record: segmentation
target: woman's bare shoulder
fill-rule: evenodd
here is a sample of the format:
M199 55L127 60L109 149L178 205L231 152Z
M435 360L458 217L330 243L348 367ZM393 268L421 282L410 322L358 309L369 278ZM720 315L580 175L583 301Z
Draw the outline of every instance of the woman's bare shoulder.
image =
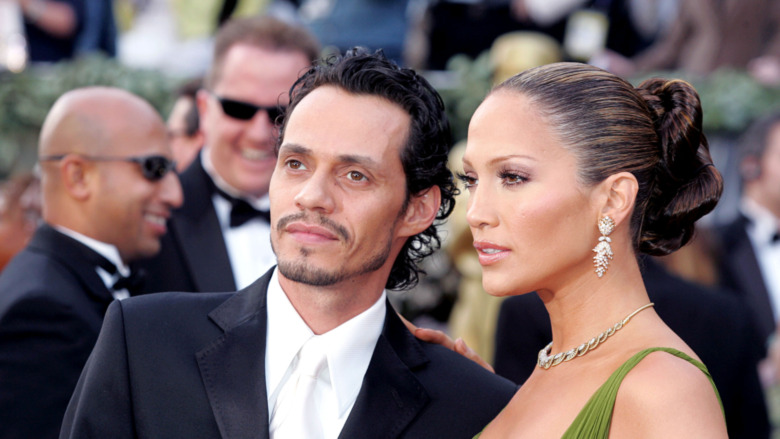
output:
M613 413L611 432L614 437L715 438L727 438L727 433L723 413L715 391L707 375L695 365L688 361L666 352L658 351L650 354L637 364L626 376L619 389Z

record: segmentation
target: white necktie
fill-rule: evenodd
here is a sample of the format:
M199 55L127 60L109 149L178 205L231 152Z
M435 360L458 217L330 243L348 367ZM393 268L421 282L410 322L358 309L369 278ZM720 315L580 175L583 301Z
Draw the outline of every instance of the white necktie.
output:
M323 437L323 429L315 398L315 389L317 385L318 377L327 366L326 355L316 337L312 337L302 347L296 356L297 364L278 396L273 414L270 423L270 439L317 439Z

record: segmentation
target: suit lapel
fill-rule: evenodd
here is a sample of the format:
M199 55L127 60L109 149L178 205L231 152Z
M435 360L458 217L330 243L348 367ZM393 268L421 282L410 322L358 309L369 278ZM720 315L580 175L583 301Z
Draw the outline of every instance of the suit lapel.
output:
M186 198L184 205L171 220L171 227L176 236L197 291L231 291L236 289L233 273L220 225L212 201L212 194L209 188L210 178L203 168L199 155L190 167L182 174L181 181Z
M378 341L354 406L339 437L344 439L358 437L387 438L396 438L428 403L429 397L426 390L416 377L413 370L424 365L428 361L418 342L402 323L388 301L384 330Z
M104 304L104 312L110 302L114 299L110 291L96 272L96 267L88 263L85 253L95 251L78 241L56 230L48 224L43 224L36 231L29 244L29 249L44 253L65 266L75 274L86 293L90 295L93 299Z
M224 331L222 335L195 354L211 406L221 434L224 439L268 437L268 409L264 366L265 358L267 316L266 299L268 283L271 277L269 272L211 312L208 317ZM343 438L370 437L379 439L398 437L417 416L430 400L427 392L414 374L413 370L429 362L419 343L398 318L388 302L385 326L376 346L353 409L339 437Z
M228 300L209 314L209 318L225 332L195 355L214 415L221 434L224 439L250 438L268 438L268 413L264 366L265 362L266 330L267 319L266 300L267 289L271 274L270 270L257 281Z
M758 324L766 333L773 333L775 324L768 290L763 279L754 249L744 227L738 232L743 235L740 240L735 240L735 245L731 248L730 263L734 264L734 274L738 279L739 285L745 285L743 293L747 302L755 311L759 319Z

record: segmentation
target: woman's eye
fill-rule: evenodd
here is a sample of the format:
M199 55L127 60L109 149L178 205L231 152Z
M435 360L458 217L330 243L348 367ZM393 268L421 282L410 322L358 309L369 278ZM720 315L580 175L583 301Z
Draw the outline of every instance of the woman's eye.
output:
M514 173L508 172L504 172L499 175L505 185L514 185L523 183L527 181L526 177Z
M466 189L468 189L474 186L478 183L478 179L475 178L465 174L458 174L457 177L463 184Z
M363 174L357 171L351 171L347 173L348 180L349 179L353 181L366 181L367 177Z

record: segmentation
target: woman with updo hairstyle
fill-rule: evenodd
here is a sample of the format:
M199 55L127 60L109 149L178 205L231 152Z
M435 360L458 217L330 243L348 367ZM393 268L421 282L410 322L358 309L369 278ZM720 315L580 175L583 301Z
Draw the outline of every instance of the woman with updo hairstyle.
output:
M702 130L702 111L698 95L690 84L677 80L651 79L636 88L622 79L593 66L576 63L556 63L532 69L508 79L490 92L471 119L461 178L469 193L467 218L483 270L483 286L495 297L537 292L545 304L552 324L552 342L539 353L538 366L502 413L481 434L481 438L727 438L720 398L707 370L695 353L656 315L643 284L638 259L639 254L664 255L675 251L692 239L695 221L713 209L722 191L722 179L712 162Z

